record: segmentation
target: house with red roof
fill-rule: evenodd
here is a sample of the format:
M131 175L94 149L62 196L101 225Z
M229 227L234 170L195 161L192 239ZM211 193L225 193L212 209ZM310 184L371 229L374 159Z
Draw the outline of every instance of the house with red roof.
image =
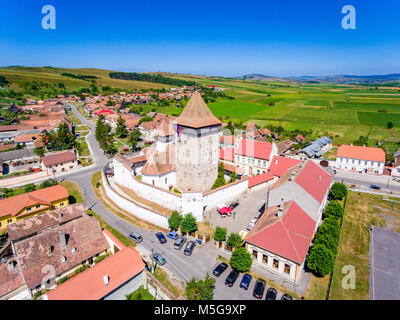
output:
M321 222L322 214L325 206L332 181L332 176L323 168L311 160L295 163L290 159L278 157L267 174L273 177L272 172L279 178L268 190L266 209L261 217L245 238L246 247L256 263L294 283L298 283L304 263L307 252L316 231Z
M289 169L298 164L302 162L301 161L296 159L283 157L281 156L276 155L272 160L270 166L268 170L273 176L280 177L286 173Z
M260 141L249 139L243 139L238 143L238 147L234 150L234 160L235 164L245 170L247 175L254 175L263 173L267 172L271 161L274 156L277 155L278 151L275 143L271 143L266 141Z
M375 174L383 174L386 159L384 150L380 148L369 147L348 145L341 145L338 149L337 153L336 162L336 168L349 171L366 173Z
M279 206L269 207L264 213L260 219L249 233L245 236L246 247L255 262L268 270L278 274L290 281L294 283L298 283L307 253L314 236L316 223L295 201L291 200Z

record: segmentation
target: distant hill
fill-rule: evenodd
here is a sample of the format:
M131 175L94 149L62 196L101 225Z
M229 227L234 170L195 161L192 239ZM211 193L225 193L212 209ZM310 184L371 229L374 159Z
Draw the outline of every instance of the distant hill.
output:
M288 81L311 82L322 82L345 83L360 83L377 82L381 82L400 81L400 73L392 73L394 74L378 75L338 75L316 76L303 76L283 77L279 77L271 76L260 74L251 74L235 77L232 79L249 80L284 80Z

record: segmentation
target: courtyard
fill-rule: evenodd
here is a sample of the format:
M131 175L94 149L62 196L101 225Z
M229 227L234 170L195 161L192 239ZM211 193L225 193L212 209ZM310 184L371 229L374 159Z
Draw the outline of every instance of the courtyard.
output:
M222 217L218 212L216 208L211 209L205 211L204 215L204 219L209 222L214 231L217 226L226 227L229 233L233 232L238 233L242 230L246 230L248 225L252 219L257 218L259 214L263 212L266 199L267 191L266 187L259 190L248 193L242 194L237 200L239 204L232 212L231 216ZM224 203L228 206L232 201L228 203Z

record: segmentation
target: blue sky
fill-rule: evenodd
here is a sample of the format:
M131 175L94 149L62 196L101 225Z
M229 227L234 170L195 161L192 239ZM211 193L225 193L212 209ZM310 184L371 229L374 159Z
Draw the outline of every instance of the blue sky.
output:
M375 74L400 73L400 0L288 0L238 1L234 0L188 1L115 0L111 1L93 0L80 1L76 0L18 0L0 2L0 66L15 65L69 67L92 67L126 71L162 71L210 75L233 76L254 73L281 76L348 74ZM341 26L342 17L341 8L347 4L353 5L356 10L356 30L344 30ZM42 7L49 4L56 8L56 30L45 30L41 28Z

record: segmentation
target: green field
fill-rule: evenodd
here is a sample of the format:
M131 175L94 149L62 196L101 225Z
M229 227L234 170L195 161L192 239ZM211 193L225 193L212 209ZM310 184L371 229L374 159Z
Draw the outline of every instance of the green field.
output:
M256 122L259 126L266 127L270 125L281 126L288 130L313 130L312 138L327 134L333 138L334 144L344 144L352 143L360 137L370 135L372 147L378 141L399 141L400 133L400 88L372 87L357 84L307 83L288 82L279 80L270 81L256 80L240 80L228 78L199 76L184 74L163 73L164 76L191 81L196 81L200 86L217 85L224 89L225 94L233 99L219 98L214 102L207 103L214 114L224 121L231 120L245 125L249 122ZM164 85L147 82L111 79L107 76L110 70L92 69L40 68L24 68L0 68L0 74L5 76L11 83L11 89L17 89L22 82L35 80L52 83L63 82L67 88L77 90L83 87L88 87L91 82L61 76L62 72L97 76L96 86L108 85L115 88L128 89L142 89L169 87ZM153 110L171 115L179 115L183 110L172 105L165 107L154 105L146 105L143 109L147 112ZM395 128L387 129L387 122L392 122Z

